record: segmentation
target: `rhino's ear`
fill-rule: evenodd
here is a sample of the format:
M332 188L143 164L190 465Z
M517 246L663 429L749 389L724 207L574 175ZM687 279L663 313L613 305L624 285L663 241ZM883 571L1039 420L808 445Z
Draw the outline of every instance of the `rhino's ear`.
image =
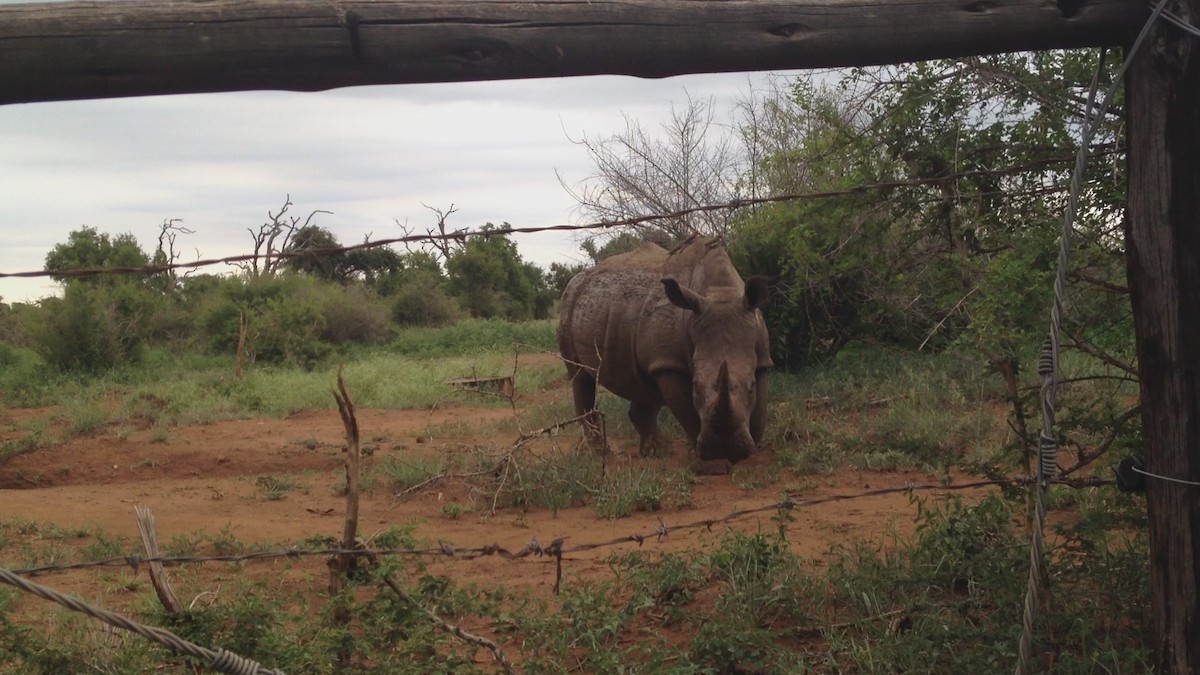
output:
M745 281L745 299L747 307L751 311L759 309L765 305L769 297L769 287L767 279L762 276L754 276Z
M678 307L695 312L699 313L702 309L704 305L704 298L690 290L681 286L675 279L668 277L664 277L661 281L667 296L671 303Z

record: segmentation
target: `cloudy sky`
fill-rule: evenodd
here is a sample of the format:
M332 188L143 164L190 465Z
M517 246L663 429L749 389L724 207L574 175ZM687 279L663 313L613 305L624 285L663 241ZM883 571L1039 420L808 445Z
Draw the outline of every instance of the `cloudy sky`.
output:
M425 206L457 209L448 224L473 228L488 222L537 227L581 221L558 176L574 184L592 171L586 153L570 139L621 131L625 114L650 127L669 117L671 103L711 98L721 112L765 75L723 74L648 80L613 76L561 79L351 88L321 93L252 92L0 106L0 273L41 269L46 253L72 230L86 225L111 234L130 232L150 251L163 220L176 218L196 233L178 240L185 260L250 253L250 235L290 194L296 216L318 209L334 212L317 218L346 244L403 235L396 221L422 232L437 221ZM571 235L521 235L516 239L523 256L541 265L579 258L577 242ZM49 279L0 279L0 297L9 302L35 299L57 291Z

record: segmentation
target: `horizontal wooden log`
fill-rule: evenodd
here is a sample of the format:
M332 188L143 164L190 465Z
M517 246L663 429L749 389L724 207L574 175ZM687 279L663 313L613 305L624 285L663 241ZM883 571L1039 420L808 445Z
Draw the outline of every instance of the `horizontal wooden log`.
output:
M311 91L357 85L532 78L605 74L662 77L689 73L794 69L877 64L1012 51L1121 44L1129 40L1148 13L1143 0L600 0L510 2L502 0L359 1L287 0L274 2L127 0L0 5L0 103L264 89Z

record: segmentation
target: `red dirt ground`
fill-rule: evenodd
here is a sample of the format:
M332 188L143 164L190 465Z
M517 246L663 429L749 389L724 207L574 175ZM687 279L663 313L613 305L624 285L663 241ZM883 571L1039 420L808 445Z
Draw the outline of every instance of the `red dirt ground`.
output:
M18 519L96 531L138 542L134 505L152 508L160 542L202 531L213 536L228 527L241 544L264 542L286 545L317 534L340 538L346 499L335 492L343 480L344 426L332 408L305 412L283 420L255 419L171 428L165 440L148 430L118 435L112 430L18 456L0 467L0 520ZM935 475L849 472L781 481L756 489L742 489L733 475L697 476L692 506L610 520L600 518L592 507L490 513L490 496L475 494L474 509L452 519L443 509L448 502L471 503L470 486L461 480L438 483L398 499L382 484L362 496L359 531L364 539L393 525L416 524L416 536L465 548L497 544L516 551L535 538L545 545L561 536L571 546L653 531L661 521L673 525L721 517L733 511L772 504L788 489L801 489L803 497L856 493L868 489L936 482ZM378 449L363 461L369 466L387 457L457 451L466 444L508 448L517 433L498 434L485 425L521 415L540 400L570 396L567 387L556 387L507 408L458 406L427 410L358 410L363 442ZM787 530L796 552L819 563L832 545L864 541L883 544L891 534L910 535L915 507L900 493L799 508ZM436 569L462 583L499 584L548 594L554 583L554 561L541 557L515 562L485 559L439 564ZM684 550L710 544L726 526L748 531L775 529L771 511L712 529L676 532L662 540L648 539L645 549ZM206 572L188 577L188 587L179 591L184 603L218 588L222 573L271 578L281 574L279 563L250 563L238 571L208 562ZM636 549L633 543L566 556L563 575L567 579L609 579L608 556ZM116 610L130 600L105 591L94 570L38 577L38 582L93 598L99 593ZM283 565L295 582L321 589L328 575L321 558ZM264 499L257 476L292 474L302 487L277 500ZM44 410L0 410L0 438L13 435L14 423L53 414ZM469 436L439 438L426 435L444 422L467 422ZM615 439L616 462L638 462L634 438ZM737 468L770 473L771 457L761 453ZM677 442L671 463L686 467L685 449ZM577 431L568 428L556 442L571 443ZM13 562L11 548L3 556Z

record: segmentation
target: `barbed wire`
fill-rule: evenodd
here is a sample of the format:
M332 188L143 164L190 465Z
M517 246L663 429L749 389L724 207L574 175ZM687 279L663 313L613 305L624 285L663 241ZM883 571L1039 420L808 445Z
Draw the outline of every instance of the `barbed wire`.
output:
M287 558L324 557L337 555L435 557L464 561L490 557L511 561L532 557L562 557L572 554L631 544L642 545L651 540L660 541L671 533L702 529L707 530L754 515L770 512L790 512L796 509L820 504L919 491L954 491L993 487L1015 487L1029 485L1036 481L1035 477L1020 476L1006 479L991 479L959 483L910 483L900 486L873 489L855 493L802 498L790 494L780 501L760 506L737 510L717 518L705 518L678 525L667 525L660 516L658 527L648 531L615 537L607 540L565 546L569 535L555 538L549 545L542 545L536 537L522 547L514 549L496 544L476 546L460 546L442 541L435 546L415 548L356 548L286 549L227 554L176 556L121 556L82 562L16 569L11 572L28 577L97 568L131 568L136 572L144 565L155 563L171 566L211 562L250 562ZM1061 478L1050 482L1076 488L1095 487L1114 483L1111 479L1071 479Z
M284 675L283 671L267 668L252 660L220 648L212 650L184 639L167 630L142 624L116 613L93 606L77 598L65 595L51 588L37 584L21 577L16 572L0 567L0 582L61 605L74 611L82 613L117 628L133 632L166 647L175 653L203 660L211 670L232 675Z
M911 187L936 185L977 177L1010 175L1074 162L1074 155L1052 157L997 169L982 169L956 172L934 177L863 184L839 190L805 192L733 200L728 202L696 206L671 212L574 225L565 224L545 226L517 227L472 230L466 229L453 232L416 234L365 242L346 246L270 252L273 259L288 259L306 257L325 257L386 246L441 241L465 242L469 238L552 232L572 232L632 227L662 220L678 219L693 214L801 200L817 200L855 195L875 191L883 192ZM0 272L0 279L52 277L75 278L108 275L153 275L178 270L190 270L216 265L227 265L251 262L264 256L257 253L130 267L116 267ZM1115 154L1121 150L1107 143L1100 145L1095 155Z

